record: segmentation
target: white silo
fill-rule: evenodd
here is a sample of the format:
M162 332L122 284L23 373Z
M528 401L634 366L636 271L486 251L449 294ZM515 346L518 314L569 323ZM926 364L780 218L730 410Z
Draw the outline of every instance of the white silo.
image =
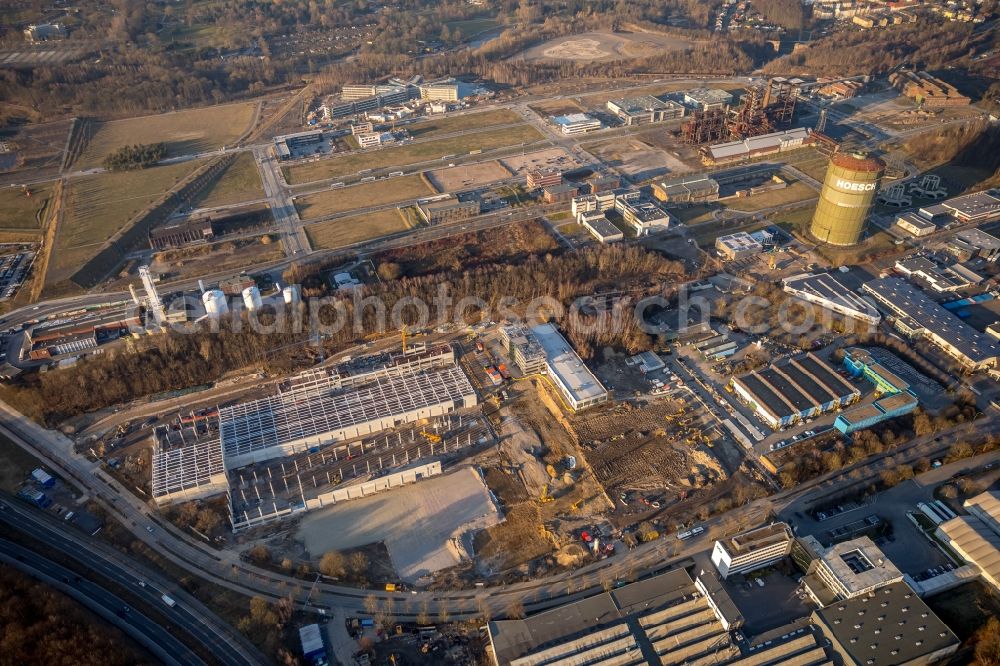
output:
M285 287L282 291L284 303L291 305L299 302L299 293L297 285L290 285Z
M216 318L228 312L228 305L225 294L221 290L215 289L204 292L202 298L206 313L210 316Z
M245 307L249 311L258 311L263 305L260 292L257 286L253 285L243 290L242 295Z

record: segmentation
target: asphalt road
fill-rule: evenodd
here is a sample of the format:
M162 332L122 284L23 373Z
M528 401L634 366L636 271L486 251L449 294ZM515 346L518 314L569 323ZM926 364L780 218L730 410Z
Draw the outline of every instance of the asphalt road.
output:
M159 611L169 621L171 628L152 623L156 630L148 634L171 655L184 658L179 663L203 663L172 636L178 631L184 632L204 646L206 652L214 655L220 663L233 666L267 663L267 659L249 642L195 599L161 574L143 566L99 540L85 535L51 515L5 494L0 498L0 521L44 544L47 552L59 552L90 572L84 578L98 576L117 584ZM87 581L87 589L74 581L78 574L53 563L52 567L63 570L54 578L85 592L91 588L102 589L98 584ZM128 604L104 590L107 598L116 601L107 607L115 614ZM33 565L43 560L41 555L19 546L15 547L31 555L24 560ZM161 600L165 593L177 602L172 608ZM123 619L142 616L133 609ZM165 642L160 634L165 634L170 640Z
M10 565L66 594L133 638L165 664L176 666L205 663L167 630L138 611L129 608L125 602L104 588L47 559L41 555L4 539L0 539L0 562Z

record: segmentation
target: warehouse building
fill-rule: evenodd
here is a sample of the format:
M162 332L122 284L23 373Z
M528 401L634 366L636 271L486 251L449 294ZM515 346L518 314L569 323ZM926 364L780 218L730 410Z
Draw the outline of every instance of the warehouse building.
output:
M1000 490L982 493L965 501L963 505L970 514L941 523L937 529L937 536L946 543L964 560L973 564L978 568L983 579L995 588L1000 589Z
M691 203L717 200L719 196L719 182L705 175L694 175L692 176L683 176L652 183L652 195L660 201L671 203Z
M723 580L734 574L742 574L768 566L789 555L794 539L791 529L786 523L779 522L742 532L714 543L711 558Z
M386 367L345 376L332 369L305 372L291 379L272 396L244 403L221 407L219 411L219 431L227 469L301 452L328 443L350 440L423 419L441 415L477 405L477 396L467 377L455 362L454 351L449 347L441 347L419 354L397 356Z
M852 376L865 378L875 386L877 399L869 405L859 406L848 410L838 416L833 426L845 434L872 427L881 422L907 414L915 410L918 405L918 399L908 383L880 363L866 350L853 347L845 350L843 366Z
M879 323L881 316L875 307L841 283L832 273L805 273L782 279L784 291L798 298L845 316L874 325Z
M594 211L587 213L581 213L578 220L579 224L589 231L600 243L605 244L620 241L624 239L624 235L622 231L608 220L603 212Z
M567 135L572 135L581 134L600 129L602 126L601 121L584 113L576 113L567 115L553 117L552 121L559 126L562 134Z
M939 662L956 653L961 642L949 628L917 595L905 582L895 582L879 588L870 594L844 600L813 612L810 619L830 642L830 646L837 656L837 662L846 666L921 665Z
M431 201L418 202L417 208L422 218L429 224L433 224L456 221L470 218L480 214L480 204L478 200L463 201L452 195Z
M167 226L154 228L149 231L149 241L152 249L157 250L180 247L189 243L206 242L212 240L215 235L211 218L207 217L191 219Z
M860 392L836 373L829 365L810 352L794 358L781 365L775 364L764 369L751 372L733 379L730 385L734 393L754 410L759 419L775 430L797 423L805 419L849 405L860 398Z
M970 105L971 99L963 95L953 86L925 72L918 72L905 70L893 73L889 77L889 83L904 95L926 108L938 108Z
M895 327L911 338L925 337L957 361L969 372L996 366L1000 351L993 339L971 327L949 311L929 298L918 289L898 278L888 277L865 283L862 287L864 291L873 296L880 307L895 318Z
M530 332L540 346L545 356L548 376L560 393L568 406L575 412L608 401L609 393L553 324L548 323L531 327Z
M130 305L123 308L111 308L50 325L40 324L25 331L25 339L29 357L33 360L44 360L67 354L74 354L97 348L101 345L140 332L143 323L137 307Z
M955 234L954 238L970 246L973 250L971 258L979 257L992 262L1000 258L1000 239L978 228L960 230Z
M199 433L197 428L188 428L186 437L175 437L179 431L171 431L162 426L154 433L151 463L151 493L154 501L160 506L179 501L189 501L229 492L229 486L221 443L218 434L204 436Z
M981 282L983 277L960 264L945 266L927 256L917 255L897 261L894 266L895 271L938 293L953 292Z
M638 238L652 233L664 231L673 225L677 225L677 220L668 213L651 202L630 200L623 197L618 197L615 202L615 210L619 212L626 224L630 225Z
M822 608L839 602L864 596L886 586L903 582L903 574L882 552L869 537L864 536L835 544L827 548L822 546L814 537L807 536L799 540L799 544L812 556L805 576L802 580L803 586L810 598Z
M716 109L720 109L732 103L733 97L730 93L720 89L698 88L687 91L684 95L683 100L685 104L692 108L704 111Z
M932 221L922 216L916 212L906 212L897 216L895 225L900 229L916 237L920 237L930 235L936 231L937 225Z
M703 160L706 164L717 165L735 163L767 155L793 150L803 147L809 137L809 130L805 128L794 129L751 137L741 140L713 145L703 149Z
M313 130L293 134L276 136L273 140L276 153L280 160L294 159L302 154L315 152L316 147L323 145L324 140L324 130Z
M683 106L673 101L663 101L651 95L645 95L637 97L610 100L606 103L607 109L627 126L631 126L655 123L682 118L685 110Z
M721 256L727 260L732 261L755 256L763 251L763 247L761 243L755 239L747 232L737 232L735 233L718 237L715 242L715 247Z
M636 666L653 662L668 665L687 663L739 663L740 649L730 642L727 628L715 609L717 605L737 610L723 590L714 588L710 591L717 596L710 598L683 569L675 569L648 579L626 585L519 620L491 621L487 626L493 663L499 666Z
M920 214L933 220L950 217L964 223L982 224L1000 220L1000 188L991 189L964 195L947 200L941 203L921 208Z

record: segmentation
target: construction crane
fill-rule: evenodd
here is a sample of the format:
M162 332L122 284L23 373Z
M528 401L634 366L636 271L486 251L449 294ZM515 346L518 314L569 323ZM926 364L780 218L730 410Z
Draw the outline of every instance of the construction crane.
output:
M548 484L545 484L542 489L539 499L540 503L546 503L551 502L555 499L549 494L549 488Z
M401 338L402 352L405 354L407 350L407 328L405 324L401 327Z

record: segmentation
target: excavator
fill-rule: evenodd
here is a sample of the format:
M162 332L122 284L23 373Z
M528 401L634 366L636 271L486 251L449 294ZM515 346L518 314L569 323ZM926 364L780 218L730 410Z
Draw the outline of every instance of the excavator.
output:
M432 443L440 443L442 439L440 435L422 430L418 433Z
M549 494L549 488L548 484L545 484L542 489L539 499L540 503L546 503L551 502L555 499Z

